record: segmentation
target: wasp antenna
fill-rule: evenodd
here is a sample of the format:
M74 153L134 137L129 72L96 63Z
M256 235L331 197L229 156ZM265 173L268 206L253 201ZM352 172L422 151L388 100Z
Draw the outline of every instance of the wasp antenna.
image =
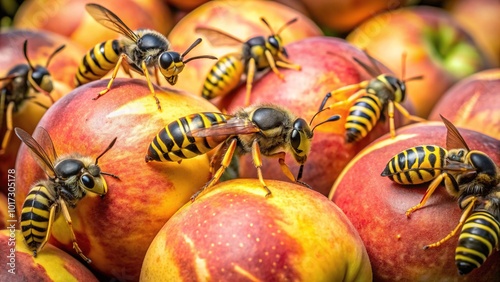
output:
M193 60L206 58L209 59L218 60L218 58L214 56L208 55L200 55L202 56L198 56L192 57L182 62L185 64L188 63L188 62Z
M192 49L202 42L202 40L203 39L199 38L195 40L181 56L183 57L189 53Z
M317 128L317 127L326 123L336 121L340 119L341 117L341 116L337 114L332 116L326 120L319 123L314 126L311 131L314 132L315 128Z
M402 72L401 75L401 80L404 81L405 81L405 77L406 63L406 54L407 56L406 52L403 52L402 54L401 71Z
M405 82L413 80L419 80L424 78L424 76L422 75L418 75L420 76L416 76L406 79L407 80L402 80Z
M96 158L95 165L99 164L98 163L98 159L101 157L108 151L113 147L117 139L117 137L115 137L105 150Z
M263 23L268 27L271 32L271 34L275 34L272 28L265 18L262 17L260 18Z
M25 59L26 59L29 66L31 70L34 70L34 68L31 63L28 57L27 52L27 48L28 40L26 39L23 44L23 51Z
M309 126L313 125L312 124L312 123L318 114L319 114L329 108L322 108L322 109L315 113L311 119L309 123Z
M47 60L45 68L46 66L47 68L49 64L53 57L58 53L65 48L65 45L63 44L52 53Z
M286 23L281 27L280 28L277 32L278 33L275 33L279 35L285 28L294 23L299 19L297 17L292 19Z

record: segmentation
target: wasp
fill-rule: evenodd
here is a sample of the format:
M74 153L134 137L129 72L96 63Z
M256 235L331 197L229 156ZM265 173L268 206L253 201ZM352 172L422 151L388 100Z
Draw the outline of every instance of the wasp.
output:
M57 154L50 136L44 128L38 127L39 136L37 141L25 131L19 128L14 129L15 133L28 148L35 161L45 172L48 176L48 180L41 180L33 185L23 204L20 222L24 239L27 245L33 252L34 258L41 251L49 239L52 225L57 218L62 214L68 225L74 250L88 263L92 261L84 255L77 243L73 229L68 207L75 208L78 202L89 192L99 195L103 197L108 191L107 183L103 176L107 175L118 179L117 175L101 171L97 161L112 148L116 141L115 137L107 148L94 160L90 157L75 153L59 156Z
M134 71L145 76L151 93L155 99L158 109L161 109L160 103L155 94L154 88L150 78L150 71L154 70L154 72L157 84L160 84L158 69L170 85L175 85L181 72L189 61L202 58L217 59L216 57L207 55L197 56L185 60L184 57L194 48L202 42L201 38L198 38L184 53L180 54L178 52L171 50L170 42L163 35L156 31L148 29L142 29L133 31L115 14L101 5L91 3L86 5L87 12L98 22L104 26L122 35L122 38L103 42L94 46L83 58L75 77L75 85L81 85L101 78L113 69L112 76L106 88L97 94L94 100L108 92L111 88L120 66L123 66L125 72L131 76L130 70Z
M331 109L340 106L350 105L349 114L346 119L345 128L346 131L345 136L347 143L357 142L366 136L373 128L379 120L385 120L385 110L389 118L390 132L392 137L396 136L394 121L394 107L406 117L407 119L420 122L426 120L417 116L410 115L408 111L400 104L405 100L406 92L406 82L423 78L422 76L418 76L402 80L392 75L383 73L378 67L373 57L364 52L373 67L371 67L356 57L352 59L369 73L374 78L356 84L348 85L327 93L321 103L320 110L325 109ZM326 103L330 98L346 92L357 91L345 100L334 103L325 108ZM403 78L404 76L404 54L403 56Z
M452 237L463 227L460 234L455 259L460 274L467 274L475 268L480 267L498 244L500 233L500 170L493 160L485 153L477 150L471 150L458 130L450 121L441 116L447 129L446 146L449 150L433 145L413 147L403 151L391 159L382 173L382 176L387 176L392 180L401 184L418 184L432 181L429 186L419 204L405 211L408 217L415 211L422 208L439 185L444 181L447 192L458 199L459 206L463 211L458 224L448 235L438 242L425 246L425 249L439 246Z
M248 106L250 102L250 96L253 80L256 72L270 68L280 79L284 79L284 75L280 73L277 67L300 70L301 66L291 63L288 59L288 55L282 41L280 34L285 28L298 20L298 18L294 18L287 22L275 33L269 23L263 18L260 20L271 30L271 35L266 38L263 36L257 36L244 41L222 31L207 27L197 27L195 31L205 36L213 46L242 46L241 52L228 54L220 58L214 66L212 67L205 80L202 91L202 96L207 99L211 99L217 97L226 95L238 86L244 71L246 74L246 92L245 105Z
M324 123L338 120L341 116L335 115L311 128L311 123L316 115L312 118L309 124L302 118L297 117L287 109L273 104L259 104L244 108L231 115L214 112L205 112L188 115L180 118L170 123L159 131L149 146L145 161L176 162L204 154L218 147L210 162L210 170L213 176L201 191L216 184L228 166L234 154L239 155L251 153L261 183L266 192L266 196L270 196L271 192L263 179L261 170L262 164L262 156L278 158L279 163L284 174L292 181L304 184L301 180L304 166L310 151L314 129ZM285 156L288 151L300 166L297 177L294 176L285 161ZM221 159L221 165L214 175L215 160ZM193 201L199 192L192 197Z
M5 77L0 78L0 81L6 81L0 89L0 129L3 125L4 116L6 121L6 131L3 137L0 149L0 155L4 154L10 140L13 129L13 114L19 112L25 101L28 101L35 98L32 92L36 94L41 93L48 96L53 104L54 100L50 95L53 89L53 84L51 75L48 70L48 66L52 58L66 46L63 45L56 49L48 58L45 66L37 65L33 66L30 61L27 54L28 41L26 39L23 44L23 53L27 63L25 64L19 64L10 69ZM36 102L35 103L45 108L48 107Z

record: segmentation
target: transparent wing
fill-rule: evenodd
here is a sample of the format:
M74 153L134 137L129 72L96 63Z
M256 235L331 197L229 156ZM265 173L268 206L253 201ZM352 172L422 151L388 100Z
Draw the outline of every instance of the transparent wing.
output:
M235 118L229 118L226 122L217 124L210 127L204 128L199 128L191 131L189 135L193 137L211 137L229 135L249 134L259 132L260 130L256 125L249 120L245 119Z
M56 177L54 166L57 155L52 141L48 133L44 128L40 127L37 128L38 132L38 137L39 141L37 141L29 134L25 131L21 129L16 127L14 130L16 134L20 139L30 150L30 152L34 159L43 170L52 178Z
M465 141L461 135L456 127L448 120L442 116L440 115L447 129L446 146L448 150L453 149L466 149L467 151L471 151L470 150Z
M245 42L231 35L219 30L206 27L196 27L195 31L206 37L211 44L212 45L217 47L224 46L238 46L244 44Z
M443 170L454 172L468 173L469 172L475 172L478 170L473 165L464 163L463 162L453 161L447 160L447 162L443 168Z
M86 4L86 9L89 14L98 22L104 26L127 37L135 42L137 42L139 38L138 35L133 32L118 16L109 10L102 6L94 3Z
M381 72L378 68L372 57L365 53L370 60L373 65L373 67L371 67L366 64L359 59L355 57L353 57L354 62L355 61L364 69L373 77L376 77L381 74Z

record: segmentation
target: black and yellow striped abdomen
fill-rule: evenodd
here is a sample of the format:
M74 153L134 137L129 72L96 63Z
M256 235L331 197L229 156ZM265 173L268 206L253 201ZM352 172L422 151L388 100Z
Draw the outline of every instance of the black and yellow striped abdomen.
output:
M79 86L86 83L100 79L115 67L123 50L119 41L120 40L109 40L96 45L90 50L86 54L83 58L78 68L78 70L75 76L75 85Z
M238 86L242 75L245 68L244 64L241 59L234 55L230 54L220 58L217 62L211 69L205 80L202 91L202 97L207 99L211 99L219 96L223 96L227 94Z
M45 182L40 182L31 189L24 202L21 214L21 228L24 239L31 250L36 251L38 247L42 244L47 234L50 222L50 209L55 203L55 197L47 187L49 183Z
M146 161L180 161L184 159L192 158L206 153L210 151L228 138L228 134L214 134L213 136L201 137L194 137L190 134L193 130L202 129L207 129L218 124L225 123L227 119L226 115L220 113L210 112L203 112L189 115L178 119L170 123L159 131L153 140L148 149Z
M391 180L401 184L421 184L432 180L438 176L442 171L442 170L447 152L444 148L434 145L423 145L410 148L403 151L394 156L387 164L381 175L384 176L388 176Z
M460 274L466 274L470 272L474 269L480 267L491 254L495 248L499 246L500 228L500 224L496 218L491 214L485 211L476 211L469 216L465 222L459 237L458 247L456 249L455 258L456 264Z
M346 142L350 143L355 142L365 137L373 128L380 118L383 105L379 98L373 94L367 94L358 99L350 109L349 114L346 120L345 126L346 132Z

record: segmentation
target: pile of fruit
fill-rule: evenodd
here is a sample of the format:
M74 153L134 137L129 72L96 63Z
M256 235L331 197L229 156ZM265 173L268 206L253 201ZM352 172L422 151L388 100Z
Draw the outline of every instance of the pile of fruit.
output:
M1 281L47 280L64 281L326 281L493 281L500 277L500 38L500 3L496 0L394 1L325 1L307 0L277 1L136 0L114 1L29 1L2 1L5 16L0 20L0 219Z

